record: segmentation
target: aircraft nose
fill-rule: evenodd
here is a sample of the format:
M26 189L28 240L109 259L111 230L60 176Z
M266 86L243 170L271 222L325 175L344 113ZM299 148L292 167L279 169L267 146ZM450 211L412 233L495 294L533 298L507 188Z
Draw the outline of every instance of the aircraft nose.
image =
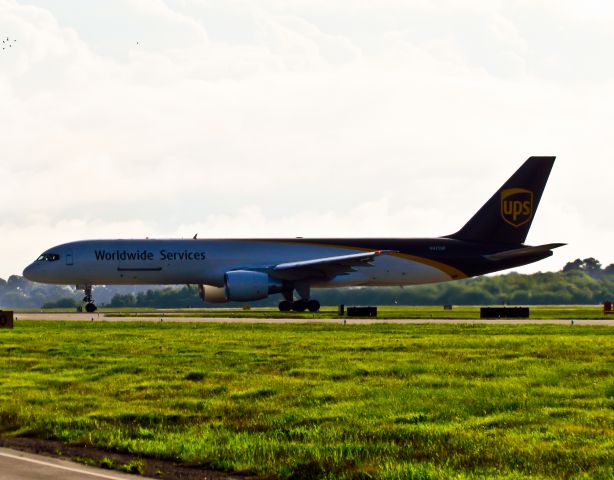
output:
M33 263L32 263L25 268L23 272L23 277L31 281L36 281L36 276L37 278L36 271L38 270L38 266Z

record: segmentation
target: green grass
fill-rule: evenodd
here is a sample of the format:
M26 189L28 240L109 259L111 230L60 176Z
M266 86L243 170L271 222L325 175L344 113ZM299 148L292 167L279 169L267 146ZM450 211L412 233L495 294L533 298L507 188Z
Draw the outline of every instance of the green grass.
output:
M467 478L614 478L614 330L610 327L553 326L389 325L350 326L313 324L285 325L252 324L37 322L17 321L14 331L0 331L0 431L5 435L26 435L85 445L266 478L428 479Z

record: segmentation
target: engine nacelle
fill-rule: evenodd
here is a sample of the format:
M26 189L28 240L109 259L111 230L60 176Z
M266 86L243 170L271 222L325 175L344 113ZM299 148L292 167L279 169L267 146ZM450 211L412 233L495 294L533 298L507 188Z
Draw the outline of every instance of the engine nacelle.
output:
M204 284L199 286L199 290L200 296L203 302L210 303L225 303L229 301L226 295L225 287L218 287Z
M220 287L209 285L199 285L200 298L207 303L225 303L231 301L249 301L263 299L272 293L279 293L282 289L282 283L269 277L268 273L244 270L239 270L227 272L224 277L224 286Z
M268 273L243 270L238 270L225 273L225 288L227 298L231 301L248 301L266 298L269 294L281 291L281 282L271 279Z

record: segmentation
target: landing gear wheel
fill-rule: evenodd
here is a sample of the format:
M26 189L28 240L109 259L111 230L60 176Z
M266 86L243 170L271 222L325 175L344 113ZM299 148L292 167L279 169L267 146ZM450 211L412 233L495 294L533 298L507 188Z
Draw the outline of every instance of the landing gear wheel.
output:
M278 307L280 312L287 312L291 310L292 310L292 302L287 300L285 300L280 302Z
M85 295L82 302L86 302L85 308L86 312L91 313L95 312L97 309L96 305L94 304L94 300L92 294L92 285L77 285L76 287L83 290Z
M306 310L307 306L307 301L302 299L294 302L291 309L297 312L302 312Z
M309 311L314 313L319 311L320 307L320 303L316 300L314 299L312 299L307 302L307 308Z

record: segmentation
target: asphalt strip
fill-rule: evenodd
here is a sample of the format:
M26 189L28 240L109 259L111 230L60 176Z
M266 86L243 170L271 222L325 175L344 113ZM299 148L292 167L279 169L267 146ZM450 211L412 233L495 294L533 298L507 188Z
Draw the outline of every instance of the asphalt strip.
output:
M242 318L208 317L175 317L162 314L154 316L146 316L114 317L110 314L98 313L91 314L83 313L41 313L15 312L15 320L40 320L73 321L142 322L169 322L188 323L192 322L209 323L244 323L307 324L312 323L356 325L375 324L470 324L478 325L483 324L514 325L531 324L544 325L548 324L559 325L598 326L614 326L614 318L587 320L589 319L550 319L546 320L534 319L495 319L489 320L467 319L438 319L434 318L422 319L391 319L375 318L371 319L359 318L334 319L308 318Z
M4 448L0 448L0 480L21 480L38 479L42 478L63 480L85 478L97 478L109 480L143 479L144 477L126 474L111 474L96 468L84 466L64 460L49 459L38 455L16 451ZM20 461L38 466L33 469L30 467L24 472L23 465L19 466ZM77 475L66 475L67 471ZM2 458L11 460L7 462L2 460Z

